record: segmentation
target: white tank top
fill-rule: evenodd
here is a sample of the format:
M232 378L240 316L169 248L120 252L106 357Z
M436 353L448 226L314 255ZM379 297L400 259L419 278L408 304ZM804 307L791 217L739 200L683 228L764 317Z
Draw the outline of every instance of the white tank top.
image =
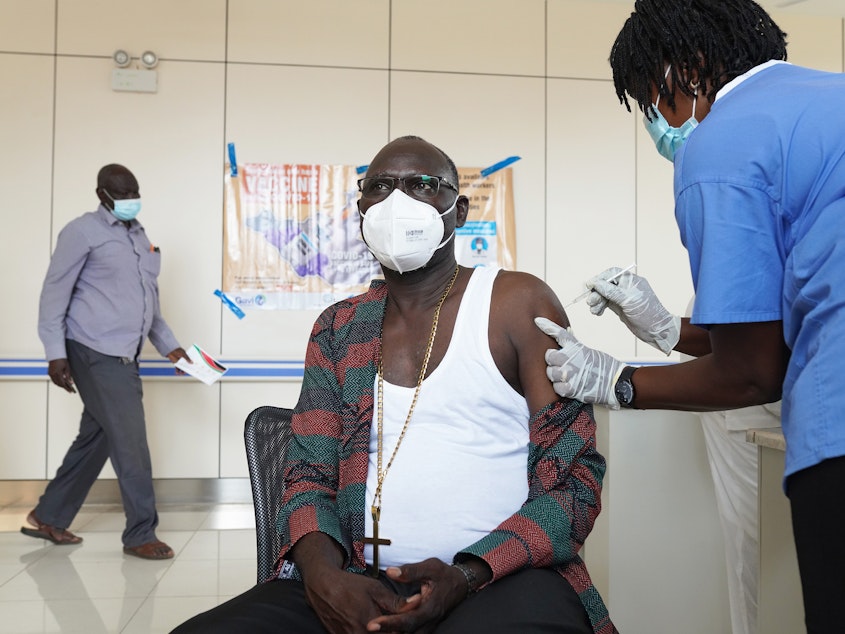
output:
M395 566L436 557L449 564L456 553L476 542L521 508L528 495L527 467L529 435L529 413L526 400L509 385L497 368L489 348L488 329L492 288L499 268L475 268L463 296L449 347L439 366L424 380L411 422L394 461L384 481L379 537L391 540L391 545L379 547L380 567ZM383 465L388 462L405 421L415 389L384 383L384 432ZM372 421L366 494L365 535L372 536L371 506L377 483L377 421ZM372 546L365 545L365 560L372 564Z

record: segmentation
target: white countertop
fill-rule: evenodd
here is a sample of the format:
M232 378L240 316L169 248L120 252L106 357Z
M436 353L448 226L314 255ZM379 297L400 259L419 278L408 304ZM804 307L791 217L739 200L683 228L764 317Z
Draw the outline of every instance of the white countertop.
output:
M775 428L753 429L746 430L746 441L764 447L785 451L786 446L784 437L780 427L773 427Z

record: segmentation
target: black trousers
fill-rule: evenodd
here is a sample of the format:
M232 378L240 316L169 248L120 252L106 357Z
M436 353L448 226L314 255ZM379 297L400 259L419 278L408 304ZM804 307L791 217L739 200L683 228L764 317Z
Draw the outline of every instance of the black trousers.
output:
M790 500L794 536L801 580L807 630L808 634L825 634L845 632L845 517L845 457L828 460L789 476L787 480L787 493Z
M593 631L582 603L569 583L554 571L546 569L529 569L509 576L494 583L460 603L437 628L437 634L541 634L546 633L569 634L592 634ZM174 630L171 634L224 634L246 632L253 634L327 634L317 616L306 602L303 583L297 581L276 580L257 585L245 593L191 619ZM382 574L380 580L392 589L398 589Z

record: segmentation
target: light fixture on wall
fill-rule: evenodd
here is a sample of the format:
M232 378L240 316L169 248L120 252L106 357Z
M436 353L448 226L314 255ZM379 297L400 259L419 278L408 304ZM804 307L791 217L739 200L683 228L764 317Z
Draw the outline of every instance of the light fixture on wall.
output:
M141 54L140 60L141 64L147 69L151 70L157 66L159 60L157 55L152 51L148 50Z
M131 56L124 49L119 49L114 52L112 57L115 64L119 68L125 68L129 66L131 62Z
M134 68L130 68L133 58L128 52L122 49L118 49L113 54L112 59L117 67L112 70L111 88L116 91L139 92L157 92L157 71L153 70L158 64L159 59L156 53L150 50L145 51L138 59Z

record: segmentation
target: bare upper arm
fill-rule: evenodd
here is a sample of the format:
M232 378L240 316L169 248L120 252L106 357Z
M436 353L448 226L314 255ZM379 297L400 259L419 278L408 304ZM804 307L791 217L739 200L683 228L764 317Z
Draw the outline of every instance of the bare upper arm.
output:
M570 323L560 302L550 287L537 277L526 273L501 271L494 284L490 318L490 340L491 352L499 370L509 383L526 398L529 409L533 414L558 398L546 374L545 353L547 349L557 347L556 342L537 328L534 322L535 317L545 317L565 327Z

